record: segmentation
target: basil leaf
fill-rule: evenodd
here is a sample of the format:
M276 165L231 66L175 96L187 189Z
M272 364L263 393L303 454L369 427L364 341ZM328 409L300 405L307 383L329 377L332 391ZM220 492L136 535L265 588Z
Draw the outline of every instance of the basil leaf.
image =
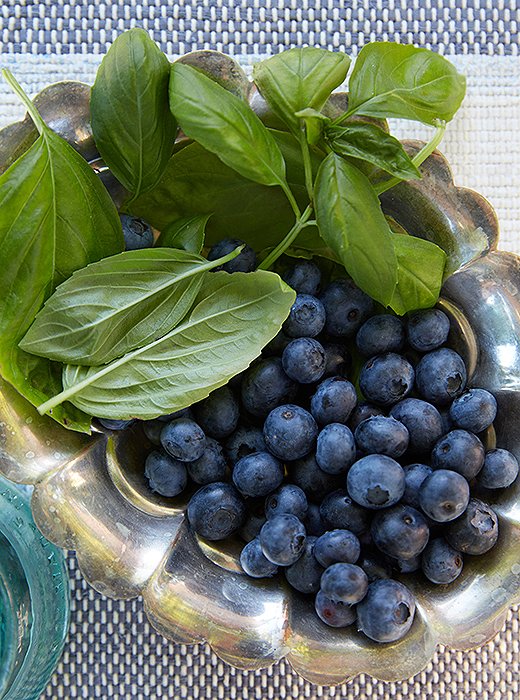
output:
M404 149L400 141L373 124L365 123L352 123L346 128L334 128L327 133L331 141L331 148L339 155L367 161L393 175L405 179L419 179L421 176L420 172Z
M394 234L393 238L398 264L398 279L395 291L389 305L397 313L402 315L412 310L432 307L438 300L443 280L443 275L447 257L444 251L436 245L426 240L407 235Z
M178 248L193 253L200 253L204 245L205 230L210 214L205 215L180 218L170 223L164 228L155 244L156 247Z
M2 273L0 277L0 374L30 402L37 405L60 389L59 376L48 365L48 360L30 359L17 347L44 301L51 294L54 287L88 263L119 252L124 246L121 224L114 205L103 185L86 162L70 145L49 129L12 76L5 72L7 79L25 103L40 133L36 141L0 178L0 248L2 252ZM68 427L89 432L90 420L74 408L62 406L53 413L54 418Z
M171 68L170 89L170 108L186 135L198 142L208 150L216 154L223 162L246 178L265 185L285 185L285 165L281 152L272 136L249 106L243 101L192 67L177 62Z
M233 376L245 369L267 343L277 334L295 299L295 293L274 273L261 271L250 273L229 273L222 272L206 275L195 306L188 319L162 338L103 367L87 367L66 366L63 379L65 392L39 408L42 413L59 401L70 399L79 407L90 411L97 416L123 419L134 417L149 419L186 407L206 397L213 390L223 385Z
M442 56L427 49L387 42L375 42L364 45L356 60L349 84L348 113L387 118L392 117L411 119L430 124L435 124L437 120L450 121L458 109L465 95L466 82L464 76L460 75L452 64Z
M356 284L369 295L386 306L391 300L397 282L397 261L395 256L391 232L381 210L379 201L366 176L344 159L334 154L329 154L320 167L315 184L315 199L316 217L321 237L334 252Z
M177 127L176 123L168 108L168 94L170 63L145 30L134 28L120 35L114 42L100 64L91 94L91 120L95 141L101 155L115 176L131 193L138 194L149 190L156 184L163 172L172 153Z
M305 125L305 127L307 142L311 145L316 145L320 140L324 131L325 124L331 122L330 118L319 112L311 108L307 108L296 113L295 116L302 120Z
M351 60L344 54L311 47L288 49L253 66L253 79L265 99L274 112L284 121L296 135L300 130L300 122L295 113L307 108L311 108L320 111L333 90L345 80Z

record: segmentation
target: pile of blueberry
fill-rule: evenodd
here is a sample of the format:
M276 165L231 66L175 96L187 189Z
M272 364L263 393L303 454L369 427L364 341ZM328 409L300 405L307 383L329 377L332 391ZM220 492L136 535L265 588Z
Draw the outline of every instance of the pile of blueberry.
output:
M159 447L147 457L145 471L151 490L168 497L176 497L191 483L199 486L189 501L187 516L192 528L202 537L217 541L237 534L245 543L239 560L245 573L254 578L271 577L282 571L288 583L300 593L314 596L315 610L322 621L337 628L357 623L357 628L374 641L389 642L402 638L413 625L415 598L407 586L392 576L421 571L434 584L450 584L461 574L464 556L485 554L498 539L498 518L492 508L470 492L509 487L518 475L519 464L510 451L484 448L481 435L494 421L498 404L492 394L480 388L466 389L467 373L462 357L446 345L450 328L449 318L439 309L420 310L403 319L389 314L375 313L374 302L347 278L335 279L320 292L321 270L312 262L299 261L284 276L298 295L281 332L246 371L190 409L143 424L148 439ZM256 264L249 253L248 270Z

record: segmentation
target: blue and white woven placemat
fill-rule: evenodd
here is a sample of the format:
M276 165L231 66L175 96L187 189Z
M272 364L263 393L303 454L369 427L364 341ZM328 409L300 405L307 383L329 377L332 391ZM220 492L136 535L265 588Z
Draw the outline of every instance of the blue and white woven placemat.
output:
M67 77L91 82L101 55L120 32L133 26L144 26L170 56L205 47L222 50L246 61L293 46L315 45L353 53L367 41L383 39L425 46L449 55L468 76L468 97L461 112L450 126L442 148L453 164L456 182L480 190L496 206L502 226L501 247L520 253L520 0L182 0L176 3L169 0L99 0L68 2L61 0L2 0L0 7L0 63L13 69L32 95L48 83ZM296 676L284 661L265 671L245 673L226 666L205 645L192 648L170 643L148 627L140 601L113 602L96 593L82 580L73 555L69 557L72 592L72 625L64 656L42 700L79 698L111 700L143 700L147 698L196 699L311 699L323 697L436 700L515 700L520 697L519 611L512 612L503 633L480 650L464 653L439 649L432 663L419 675L403 683L382 683L362 675L349 684L330 689L313 686ZM21 116L21 108L2 86L0 90L0 127ZM408 128L403 133L421 136Z

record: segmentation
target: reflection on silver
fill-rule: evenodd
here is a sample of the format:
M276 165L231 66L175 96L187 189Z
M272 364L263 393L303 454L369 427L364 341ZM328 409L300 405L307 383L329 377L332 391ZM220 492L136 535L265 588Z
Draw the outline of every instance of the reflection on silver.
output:
M5 383L0 384L0 470L15 481L35 484L33 511L41 532L60 546L77 550L82 572L95 588L117 599L142 595L149 618L158 631L175 640L193 644L207 640L220 657L239 668L260 669L285 656L303 677L320 684L338 683L363 671L383 680L400 680L418 672L430 661L438 643L463 650L483 644L499 631L509 608L520 600L520 484L505 493L482 493L499 513L501 534L497 547L484 557L468 557L462 577L451 586L435 586L412 576L402 578L413 588L418 600L417 616L409 636L395 644L377 645L352 629L336 630L324 626L315 615L310 602L288 588L282 578L259 583L242 575L237 564L238 544L199 542L184 521L185 499L165 499L149 493L142 472L143 455L149 447L139 426L125 433L96 433L90 438L68 432L49 419L41 417ZM472 383L494 391L500 408L495 427L498 443L520 456L520 260L516 256L496 251L498 227L492 207L479 194L453 185L447 161L437 151L423 166L424 179L400 185L383 196L385 209L407 230L452 249L460 233L478 229L485 244L478 260L471 260L464 249L459 250L459 270L446 280L440 304L453 319L451 342L466 358ZM88 121L88 88L71 82L49 87L36 99L44 117L89 160L97 159ZM257 91L246 84L240 67L215 52L198 52L182 59L216 76L252 105L267 122L277 123ZM5 167L36 137L29 123L23 122L0 131L0 161ZM330 108L338 110L345 100L341 95ZM411 141L407 146L413 152L419 145Z

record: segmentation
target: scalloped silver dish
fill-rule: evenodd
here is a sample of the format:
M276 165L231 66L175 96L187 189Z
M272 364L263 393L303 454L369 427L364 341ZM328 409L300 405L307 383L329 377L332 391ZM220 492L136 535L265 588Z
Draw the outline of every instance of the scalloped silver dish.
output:
M13 481L35 485L31 508L39 528L47 538L63 548L76 550L83 575L96 590L117 600L142 595L149 620L158 631L175 641L190 644L206 641L223 660L241 669L262 669L285 656L297 673L317 684L337 684L362 672L384 680L402 680L417 673L429 663L439 643L455 649L470 649L484 644L501 630L510 607L520 602L520 481L503 493L486 492L483 496L498 512L501 532L497 546L485 557L467 557L462 576L449 586L436 586L408 575L402 578L417 597L417 613L409 635L395 643L378 645L351 628L336 630L320 623L307 599L290 589L281 579L259 582L242 575L237 558L239 543L210 543L197 540L184 519L185 501L162 498L147 491L142 465L148 446L139 425L121 433L97 432L90 437L69 432L47 417L42 417L6 383L0 380L0 471ZM444 283L440 305L452 318L451 344L466 358L471 383L494 392L499 406L498 418L488 436L489 446L496 442L520 457L520 257L497 250L498 224L491 205L477 193L454 185L447 161L437 151L422 165L423 180L400 184L382 196L383 208L407 230L457 252L458 267ZM89 121L89 86L69 82L50 86L37 97L37 104L47 122L99 169ZM242 96L247 96L256 112L267 121L273 120L264 103L235 62L216 52L197 52L181 59L198 65ZM0 171L36 138L28 118L0 132ZM480 236L481 253L474 259L462 243L469 234ZM117 201L122 192L104 171L105 181ZM406 146L414 151L419 145L410 141Z

